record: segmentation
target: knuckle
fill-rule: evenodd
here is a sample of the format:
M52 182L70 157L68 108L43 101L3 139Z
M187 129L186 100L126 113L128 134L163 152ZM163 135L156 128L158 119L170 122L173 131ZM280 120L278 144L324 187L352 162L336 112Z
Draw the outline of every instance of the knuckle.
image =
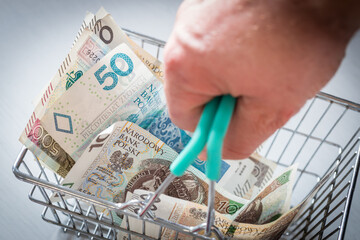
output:
M171 44L166 45L165 49L164 50L164 57L165 71L173 71L179 68L180 67L181 69L181 65L184 64L186 56L184 55L186 54L183 48L179 45L170 43Z
M259 106L257 106L251 110L251 114L248 115L249 119L246 120L252 125L252 129L256 132L256 135L263 137L261 138L267 137L279 128L286 124L286 123L290 118L296 111L295 107L281 106L276 106L266 104Z

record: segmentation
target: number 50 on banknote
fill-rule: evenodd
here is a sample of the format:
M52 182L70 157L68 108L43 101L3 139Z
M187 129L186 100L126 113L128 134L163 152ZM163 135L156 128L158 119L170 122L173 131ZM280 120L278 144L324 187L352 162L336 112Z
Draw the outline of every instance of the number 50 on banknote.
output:
M121 44L110 52L85 73L82 77L51 106L41 120L42 123L51 135L76 161L92 140L102 131L117 121L125 120L131 116L137 115L135 122L140 122L147 114L155 112L164 107L165 101L162 91L162 84L131 50L127 45Z
M101 76L100 74L101 74L108 68L105 64L100 67L94 74L94 75L101 86L102 85L104 84L107 78L111 78L112 82L110 85L106 85L102 88L105 90L112 90L118 83L118 75L124 77L122 76L127 76L133 72L133 62L129 56L123 53L117 53L111 58L110 63L111 68L114 72L111 71L107 72ZM120 59L125 60L120 62L122 66L119 68L115 63L117 59ZM122 71L121 69L127 68L124 66L124 62L127 64L128 68L126 71ZM125 82L122 84L126 84Z

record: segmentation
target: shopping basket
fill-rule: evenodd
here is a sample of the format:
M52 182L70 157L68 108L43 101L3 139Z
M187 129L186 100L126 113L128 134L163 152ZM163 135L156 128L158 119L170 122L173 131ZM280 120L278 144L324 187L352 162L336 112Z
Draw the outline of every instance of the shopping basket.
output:
M343 239L344 237L356 181L359 170L360 124L360 105L325 93L319 93L305 104L302 110L265 142L260 150L261 154L274 161L281 167L287 167L295 162L299 163L298 171L293 193L293 206L300 202L311 190L319 180L339 162L332 177L320 189L314 197L311 203L301 215L287 230L283 235L281 239ZM202 235L196 229L166 221L148 218L142 219L142 233L133 232L128 224L123 228L116 224L111 214L98 213L99 207L118 212L124 216L124 221L129 224L129 218L138 217L126 209L131 205L125 203L121 205L121 209L114 203L84 194L60 185L62 178L45 168L40 163L24 146L13 165L13 172L17 178L33 185L29 195L31 201L44 206L41 216L45 221L62 227L64 231L73 231L79 236L84 236L93 239L116 239L118 230L128 234L128 238L135 236L145 239L155 239L145 235L146 229L145 221L160 225L159 240L162 229L167 228L176 231L176 237L180 233L189 235L196 239L211 239L211 237ZM124 29L129 36L149 52L161 60L162 52L165 42L148 36ZM62 201L54 203L50 201L50 196L56 192Z

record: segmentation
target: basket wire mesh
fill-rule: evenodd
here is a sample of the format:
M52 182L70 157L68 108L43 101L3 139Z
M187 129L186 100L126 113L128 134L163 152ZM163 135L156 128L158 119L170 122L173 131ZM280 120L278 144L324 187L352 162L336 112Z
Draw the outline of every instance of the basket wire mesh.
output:
M279 170L299 161L299 166L293 192L293 206L300 202L312 189L315 185L332 167L338 161L340 162L330 180L322 186L311 202L309 206L287 230L281 239L343 239L344 237L356 181L359 170L360 124L360 105L325 93L318 93L316 97L308 101L300 112L289 121L285 126L274 133L262 146L259 153L279 164ZM31 201L44 206L41 216L44 221L60 226L66 231L70 230L79 236L85 236L91 239L116 239L118 230L128 234L128 238L135 236L145 239L155 239L145 235L147 221L160 226L158 237L160 240L162 230L168 228L176 231L176 239L180 233L189 235L196 239L213 239L198 233L199 229L183 226L160 219L146 218L142 220L142 233L132 232L129 223L129 218L138 218L138 216L126 210L132 203L117 204L78 192L60 185L61 178L42 166L38 160L23 147L13 167L13 172L17 178L33 185L28 196ZM166 42L125 29L124 29L129 36L151 54L162 60L162 52ZM127 226L123 228L116 224L111 214L96 211L98 206L111 211L116 211L123 215ZM50 202L50 196L56 192L62 201L55 203ZM222 236L214 229L215 233L220 237Z

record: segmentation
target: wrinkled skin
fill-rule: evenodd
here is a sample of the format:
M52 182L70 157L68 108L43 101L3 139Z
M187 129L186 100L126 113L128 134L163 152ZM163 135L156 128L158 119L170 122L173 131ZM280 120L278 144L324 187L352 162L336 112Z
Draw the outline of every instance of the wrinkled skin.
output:
M347 43L354 31L339 31L337 26L324 24L323 18L317 16L317 11L305 6L287 3L296 1L244 1L212 0L202 1L190 0L182 3L177 15L174 29L165 49L164 59L165 65L165 89L171 120L181 128L191 131L195 128L205 104L217 95L230 94L237 98L237 105L224 143L223 159L240 159L248 156L265 140L280 127L294 114L329 81L336 71L344 55Z

